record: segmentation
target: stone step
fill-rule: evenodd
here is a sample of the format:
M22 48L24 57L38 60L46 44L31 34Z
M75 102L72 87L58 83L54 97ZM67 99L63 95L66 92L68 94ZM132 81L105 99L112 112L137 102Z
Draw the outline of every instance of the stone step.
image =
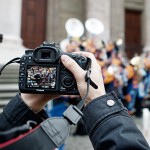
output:
M16 83L17 84L18 83L19 71L18 69L14 68L14 66L11 66L11 68L9 67L8 69L7 67L5 68L0 76L0 84L5 84L6 83L7 84L12 83Z
M16 83L17 85L18 81L18 78L14 79L10 78L12 79L7 78L9 79L3 79L1 80L0 78L0 84L9 84Z
M13 73L14 74L19 72L19 68L16 68L12 67L10 68L6 68L2 71L2 75L6 73Z
M15 69L19 68L19 64L13 63L8 65L3 69L6 70L13 68ZM0 64L0 68L4 66L3 64Z
M1 108L8 104L8 102L12 99L10 98L11 99L7 99L3 100L5 99L0 99L0 106Z
M0 101L3 99L5 99L13 97L16 95L16 92L4 92L6 93L2 92L4 93L0 93Z
M18 73L9 74L7 73L8 74L4 74L0 76L0 80L3 79L14 78L18 78L19 74L18 76Z
M0 93L7 92L16 92L20 89L18 89L18 84L0 84Z
M9 67L10 68L5 68L0 76L0 80L5 79L9 79L7 80L12 79L18 79L19 73L19 69L18 68L16 69L12 67L11 68Z
M19 90L18 85L19 68L19 65L12 64L8 66L6 66L6 67L3 71L1 75L0 76L0 114L3 110L3 107L8 104L8 102L12 99L10 98L14 97ZM0 64L0 68L2 67Z
M8 67L7 67L3 70L1 75L8 74L18 74L19 72L19 67L17 66L18 67L10 66ZM0 68L1 68L1 67L0 66Z

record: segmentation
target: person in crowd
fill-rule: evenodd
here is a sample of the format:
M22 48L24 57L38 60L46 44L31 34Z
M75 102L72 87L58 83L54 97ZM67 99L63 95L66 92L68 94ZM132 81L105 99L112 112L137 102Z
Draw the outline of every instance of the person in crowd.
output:
M84 103L83 118L84 123L90 139L92 143L95 150L140 150L149 150L150 148L144 137L135 124L125 108L114 92L108 93L106 94L103 81L100 65L98 63L93 54L86 52L78 52L78 54L88 57L92 60L91 69L91 75L90 77L93 82L97 84L98 88L96 90L90 85L88 95ZM47 102L51 99L58 97L60 95L44 94L30 94L20 93L15 96L8 104L4 109L0 117L0 130L2 131L7 130L13 127L18 126L25 124L28 120L32 120L37 122L39 124L48 117L43 109ZM82 99L85 96L87 88L87 84L85 81L85 77L86 71L81 68L73 59L66 55L62 55L61 60L65 67L72 72L76 80L78 89Z
M145 75L143 80L144 84L145 98L145 99L149 99L150 87L150 53L148 53L146 57L144 59L144 68L146 72L146 75Z

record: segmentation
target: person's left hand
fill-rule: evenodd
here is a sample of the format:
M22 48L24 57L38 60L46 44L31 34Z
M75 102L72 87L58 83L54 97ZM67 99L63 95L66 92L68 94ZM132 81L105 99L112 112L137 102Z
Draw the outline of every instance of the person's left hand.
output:
M27 106L31 108L33 112L38 112L42 110L46 104L47 102L60 96L61 95L46 94L33 94L21 93L21 97L23 101L27 104Z

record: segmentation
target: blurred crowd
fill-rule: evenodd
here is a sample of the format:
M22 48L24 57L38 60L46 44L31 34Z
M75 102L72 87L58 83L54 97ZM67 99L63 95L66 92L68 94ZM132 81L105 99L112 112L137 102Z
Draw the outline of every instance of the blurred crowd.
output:
M96 38L88 39L90 38L83 38L81 39L73 38L68 40L68 41L63 48L65 51L70 52L81 51L85 51L93 53L97 59L98 62L101 67L104 81L106 90L106 92L111 92L109 91L115 90L118 96L122 101L125 106L128 110L131 115L134 114L139 117L142 116L142 108L144 107L145 101L149 101L150 87L150 52L145 52L139 56L137 55L133 56L133 58L129 59L126 56L123 50L121 45L122 43L121 39L117 41L113 42L114 41L109 41L106 43Z

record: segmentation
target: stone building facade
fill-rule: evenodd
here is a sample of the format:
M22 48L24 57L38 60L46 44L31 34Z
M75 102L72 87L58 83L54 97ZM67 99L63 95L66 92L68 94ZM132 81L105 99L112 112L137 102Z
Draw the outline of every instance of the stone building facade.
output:
M150 50L150 15L149 11L150 7L150 1L148 0L93 0L74 0L43 0L47 2L46 3L46 20L42 20L39 15L39 21L45 21L45 36L43 40L59 42L63 39L67 37L67 34L65 30L65 24L68 18L78 18L84 24L87 18L93 17L100 19L103 23L105 28L103 33L98 37L105 41L111 40L115 40L119 38L126 39L125 30L127 22L125 21L126 10L128 10L140 12L141 20L141 34L140 36L141 40L142 50ZM0 31L4 36L3 43L0 44L0 63L5 61L7 59L16 56L22 55L25 49L26 49L23 44L22 29L22 20L23 0L15 0L15 2L10 0L6 0L4 1L0 0L0 21L1 19L0 27ZM41 0L25 0L26 2L29 1L33 3L36 3Z

